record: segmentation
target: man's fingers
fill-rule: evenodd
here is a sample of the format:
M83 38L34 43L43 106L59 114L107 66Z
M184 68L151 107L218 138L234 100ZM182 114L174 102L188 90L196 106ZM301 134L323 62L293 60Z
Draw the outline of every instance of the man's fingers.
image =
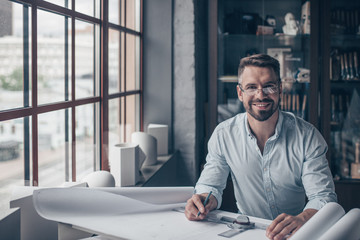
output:
M267 237L271 239L282 239L288 234L296 228L296 224L293 220L293 216L285 214L280 214L267 229L266 234Z
M209 212L217 207L217 199L212 195L211 194L206 205L205 207L204 205L204 201L207 197L210 194L206 193L202 193L204 194L194 194L187 202L187 204L185 208L185 216L190 220L200 220L204 219ZM198 215L199 211L200 213L198 217Z
M206 212L205 211L205 210L202 199L200 196L201 195L193 195L192 199L195 206L198 210L199 211L202 213ZM196 214L197 216L197 213Z
M198 216L197 215L199 211L199 208L203 208L200 211L202 213L206 212L202 202L202 197L203 196L199 195L194 194L187 202L187 204L185 208L185 216L190 220L200 220L204 219L206 215L200 214L202 215Z
M296 224L297 223L293 222L289 224L285 227L272 238L275 240L281 240L285 238L287 236L291 234L294 230L295 228L296 230Z
M286 216L286 214L281 214L275 218L271 224L267 227L266 233L267 237L269 233L271 233L278 224L283 221Z

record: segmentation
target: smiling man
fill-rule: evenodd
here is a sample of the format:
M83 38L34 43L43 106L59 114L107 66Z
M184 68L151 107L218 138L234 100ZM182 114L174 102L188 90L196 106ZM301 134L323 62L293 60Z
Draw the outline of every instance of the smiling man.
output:
M230 172L234 187L234 192L239 213L274 220L266 232L267 238L279 240L294 233L322 207L328 202L336 202L337 198L334 189L334 185L326 158L327 144L317 129L307 122L291 113L279 111L280 96L282 91L279 64L277 60L267 55L259 54L242 59L239 66L237 91L239 100L243 102L246 112L240 114L219 124L214 131L208 143L208 153L205 166L195 187L195 193L188 201L185 211L186 217L190 220L203 220L211 210L221 207L222 193L226 185L227 178ZM203 202L210 191L213 191L205 207Z

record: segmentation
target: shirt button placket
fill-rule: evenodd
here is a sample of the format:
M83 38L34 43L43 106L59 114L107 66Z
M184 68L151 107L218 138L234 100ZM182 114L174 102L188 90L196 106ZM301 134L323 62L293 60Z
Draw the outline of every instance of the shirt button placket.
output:
M273 216L276 217L277 215L277 211L275 203L274 196L271 190L272 189L271 186L270 173L269 166L270 162L268 152L267 154L268 146L265 146L264 153L264 164L263 171L264 179L265 193L268 200L268 203L270 207L270 210Z

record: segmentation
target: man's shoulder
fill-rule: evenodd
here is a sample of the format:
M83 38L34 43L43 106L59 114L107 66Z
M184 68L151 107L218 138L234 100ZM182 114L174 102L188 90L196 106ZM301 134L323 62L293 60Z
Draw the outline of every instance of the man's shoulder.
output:
M215 129L216 132L220 131L224 131L229 130L234 127L238 127L245 121L246 117L246 113L240 113L218 124L216 128Z
M302 118L297 116L294 114L290 112L286 112L282 111L283 119L284 119L283 121L287 129L291 129L295 130L297 129L305 131L309 131L315 129L315 127L310 123Z

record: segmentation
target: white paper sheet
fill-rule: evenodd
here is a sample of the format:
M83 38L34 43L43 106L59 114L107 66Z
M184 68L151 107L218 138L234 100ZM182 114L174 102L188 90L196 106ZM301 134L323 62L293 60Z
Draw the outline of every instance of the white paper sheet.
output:
M57 188L52 188L48 189L42 189L34 191L33 195L34 205L39 215L47 219L67 223L67 221L73 217L92 216L97 216L101 215L112 216L127 214L141 213L168 210L185 205L185 203L161 204L162 205L148 203L134 199L129 198L125 196L97 190L85 188L67 188L63 189Z
M113 188L93 188L93 189L107 192L125 196L130 198L149 203L156 204L167 204L174 203L185 202L192 196L194 189L193 187L117 187Z
M345 213L344 209L338 204L333 202L328 203L322 208L294 234L291 238L291 240L299 240L318 239L322 234L339 220Z
M216 239L220 239L224 240L224 238L216 235L229 229L226 225L203 221L199 222L192 221L188 221L183 213L176 212L171 210L176 207L184 206L186 202L180 203L174 203L173 199L170 199L171 204L153 204L129 198L125 196L99 190L78 188L76 189L48 189L38 190L34 192L34 205L39 214L46 219L64 223L71 224L74 228L116 239ZM265 230L257 229L252 229L231 238L234 240L251 239L267 239L265 235ZM152 196L152 202L156 198L152 193L151 189L143 188L139 188L130 193L142 197L147 196ZM271 221L254 218L250 218L251 221L257 221L267 224ZM158 188L162 193L157 196L162 199L165 193L165 189ZM224 212L224 213L236 218L236 214ZM167 189L176 193L181 190ZM187 193L189 189L181 189ZM144 190L147 194L139 193ZM152 192L156 192L155 188ZM166 202L163 198L162 202Z

